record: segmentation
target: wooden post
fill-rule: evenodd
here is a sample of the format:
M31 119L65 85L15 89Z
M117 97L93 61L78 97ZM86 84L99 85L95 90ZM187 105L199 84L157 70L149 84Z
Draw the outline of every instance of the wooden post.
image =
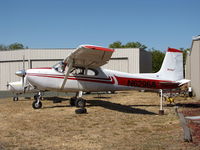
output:
M191 132L188 126L187 127L187 122L183 114L178 112L177 110L177 114L180 120L180 122L184 132L184 141L187 142L192 142L192 137Z

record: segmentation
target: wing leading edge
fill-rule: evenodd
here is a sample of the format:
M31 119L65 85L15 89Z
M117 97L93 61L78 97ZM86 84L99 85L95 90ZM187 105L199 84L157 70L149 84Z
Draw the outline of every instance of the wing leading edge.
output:
M92 68L96 68L101 66L107 63L111 57L114 51L113 49L105 48L99 46L89 45L80 45L77 49L68 56L64 61L64 63L68 64L73 63L73 67L81 67Z

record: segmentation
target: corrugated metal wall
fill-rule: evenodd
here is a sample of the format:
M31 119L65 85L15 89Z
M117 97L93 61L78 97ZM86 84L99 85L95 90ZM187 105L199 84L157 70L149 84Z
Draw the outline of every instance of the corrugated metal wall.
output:
M192 43L191 52L192 53L188 54L186 64L186 78L191 80L192 81L188 84L192 87L193 91L193 92L198 100L199 98L200 100L200 36L199 38L195 38Z
M23 55L25 58L25 69L32 68L53 66L53 65L67 57L74 49L23 49L25 50L7 51L1 51L0 54L0 90L5 90L7 82L16 81L20 80L20 77L16 76L15 72L23 68ZM150 57L149 53L144 51L137 48L126 48L122 49L115 49L115 51L109 63L102 67L104 68L125 72L134 73L147 72L151 72L151 59L146 59Z

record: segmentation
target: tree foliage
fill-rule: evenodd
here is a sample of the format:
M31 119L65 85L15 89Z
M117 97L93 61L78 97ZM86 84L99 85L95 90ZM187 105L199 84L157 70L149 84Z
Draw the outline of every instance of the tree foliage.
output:
M152 55L152 70L154 73L159 71L161 67L163 60L165 56L165 53L162 52L158 50L153 49L150 51Z
M109 48L138 48L145 49L148 47L144 45L139 42L129 42L125 44L123 44L119 41L115 41L117 42L113 42L113 43L109 45Z
M24 49L24 45L20 43L16 43L18 42L11 44L7 47L11 50L18 49Z
M17 43L13 43L9 45L6 45L0 44L0 48L1 52L3 50L10 50L23 49L25 48L23 44L19 43L15 42Z
M8 48L8 47L2 44L0 44L0 50L7 50Z
M180 48L181 51L183 51L183 64L185 67L187 56L187 55L190 50L189 48L185 49L184 48Z

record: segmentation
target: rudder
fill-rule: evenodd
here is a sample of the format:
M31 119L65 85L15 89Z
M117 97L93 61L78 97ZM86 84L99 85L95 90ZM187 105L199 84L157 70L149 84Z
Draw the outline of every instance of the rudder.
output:
M158 76L162 79L166 80L177 81L183 79L183 55L182 51L172 48L168 48L168 51L167 51L164 59L160 70L157 73Z

